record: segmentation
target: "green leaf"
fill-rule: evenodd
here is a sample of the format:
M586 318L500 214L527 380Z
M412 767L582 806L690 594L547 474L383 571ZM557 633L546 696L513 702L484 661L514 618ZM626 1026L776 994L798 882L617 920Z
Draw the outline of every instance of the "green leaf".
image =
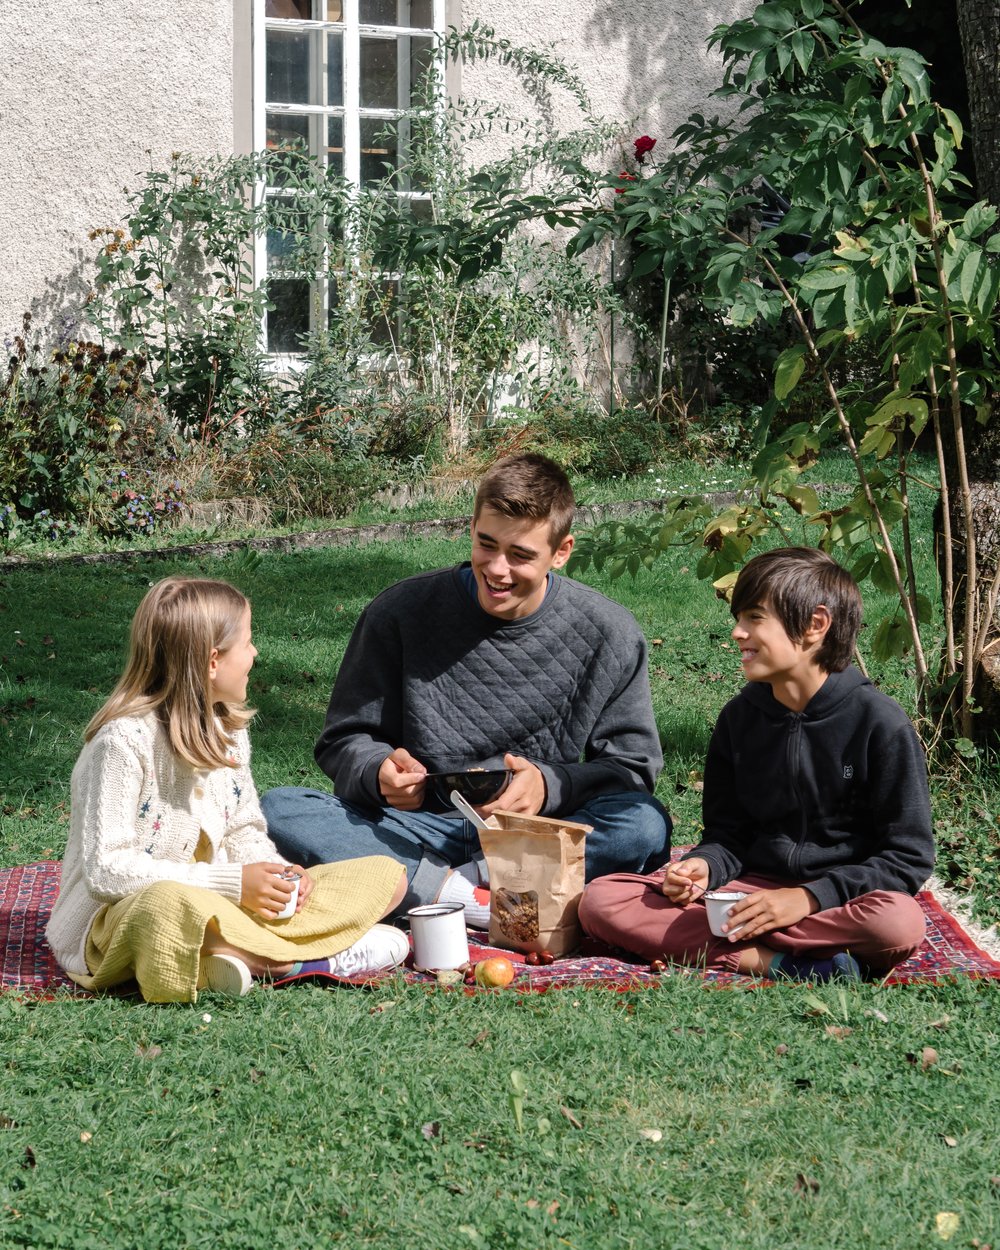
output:
M963 125L958 115L951 110L946 108L942 108L941 113L945 120L951 132L956 147L961 149L963 137Z
M968 305L973 304L982 285L988 278L989 267L982 250L978 248L971 248L962 265L959 281L960 290L963 301Z
M645 251L640 254L632 266L631 274L633 278L641 277L659 268L662 262L663 256L662 251Z
M781 32L787 32L794 29L794 19L791 13L781 5L772 3L764 3L757 6L752 15L752 19L758 26L770 31Z
M786 399L795 388L804 371L805 363L804 355L805 351L805 344L800 344L789 348L782 352L776 363L774 389L776 397L780 400Z
M980 201L968 210L963 221L963 234L968 238L974 238L994 226L1000 215L992 205L985 201Z

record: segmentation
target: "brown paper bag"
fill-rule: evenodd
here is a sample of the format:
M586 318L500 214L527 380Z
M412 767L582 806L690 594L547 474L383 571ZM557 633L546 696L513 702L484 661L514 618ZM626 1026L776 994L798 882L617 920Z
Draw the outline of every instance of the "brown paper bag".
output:
M593 827L561 820L496 811L487 821L487 829L480 829L480 841L489 868L491 897L490 944L525 952L548 951L558 957L577 947L581 937L577 911L585 882L585 837Z

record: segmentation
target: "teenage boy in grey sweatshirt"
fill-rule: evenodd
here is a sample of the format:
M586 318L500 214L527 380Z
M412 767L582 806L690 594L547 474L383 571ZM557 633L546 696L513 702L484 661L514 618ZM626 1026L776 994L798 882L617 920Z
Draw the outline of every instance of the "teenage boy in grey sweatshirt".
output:
M315 755L336 793L284 786L261 796L270 834L283 853L306 865L377 853L393 855L407 867L409 889L403 908L437 900L463 902L469 923L488 926L489 904L475 828L435 798L426 774L506 766L514 775L501 797L479 809L484 817L497 810L562 818L593 826L586 843L587 879L620 869L651 872L669 858L670 818L651 794L663 760L650 700L645 640L634 618L621 606L576 581L556 575L572 554L573 492L562 468L543 456L528 454L501 459L483 478L474 504L471 562L405 579L376 597L359 619L336 680Z

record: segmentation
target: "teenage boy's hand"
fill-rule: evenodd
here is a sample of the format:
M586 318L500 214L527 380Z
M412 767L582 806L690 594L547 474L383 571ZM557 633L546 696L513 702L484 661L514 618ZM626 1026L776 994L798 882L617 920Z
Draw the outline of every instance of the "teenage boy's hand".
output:
M547 793L544 778L539 769L527 759L509 753L504 756L504 766L513 771L513 776L508 786L496 800L477 809L486 818L495 811L506 811L535 816L543 809Z
M668 864L661 888L664 895L678 905L685 905L702 896L708 888L709 878L709 864L701 857L692 857L679 862Z
M378 785L383 798L388 805L399 810L412 811L422 807L427 769L404 748L397 748L383 761L378 773Z
M731 941L749 941L772 930L790 927L805 917L819 910L819 905L815 897L805 887L790 887L757 891L733 906L729 912L725 928Z

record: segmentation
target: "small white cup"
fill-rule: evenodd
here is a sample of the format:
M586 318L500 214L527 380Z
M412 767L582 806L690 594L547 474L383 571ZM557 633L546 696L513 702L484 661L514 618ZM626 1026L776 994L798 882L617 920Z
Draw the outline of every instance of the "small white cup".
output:
M709 926L713 935L720 937L731 937L739 931L740 926L728 933L723 933L723 926L726 922L730 909L738 902L747 897L747 892L719 890L706 893L704 899Z
M464 906L460 903L435 903L415 907L406 914L410 922L414 951L414 966L418 969L430 971L452 970L465 966L470 960Z
M292 882L293 889L292 893L284 907L277 915L276 919L281 920L290 918L295 915L299 892L299 886L301 874L295 872L287 871L276 874L280 879Z

